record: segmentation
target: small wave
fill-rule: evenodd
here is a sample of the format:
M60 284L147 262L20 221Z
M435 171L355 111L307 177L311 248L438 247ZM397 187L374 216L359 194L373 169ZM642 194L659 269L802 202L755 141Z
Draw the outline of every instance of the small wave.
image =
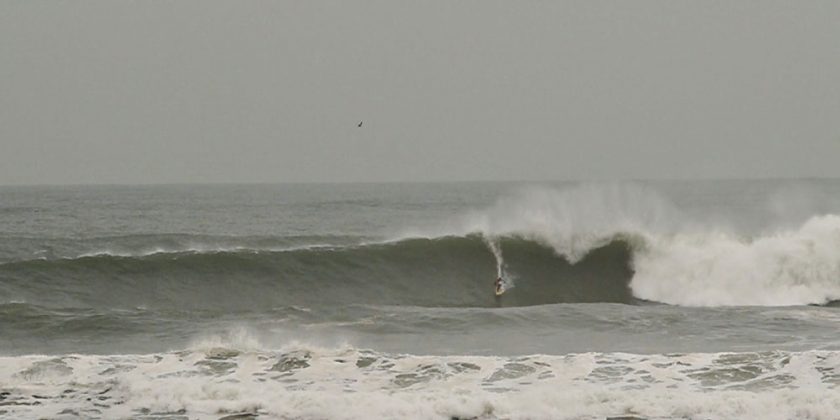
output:
M276 253L307 250L328 249L340 248L340 246L328 244L308 244L295 246L254 248L244 246L222 247L184 247L175 249L157 248L127 252L123 251L107 250L99 250L87 252L73 257L66 257L62 259L69 260L96 257L110 257L139 258L152 256L171 255L175 256L179 255L200 254L267 253Z
M3 250L6 262L33 259L56 260L100 256L140 257L158 254L279 251L319 247L342 246L357 244L371 238L334 235L279 236L230 236L172 233L165 234L137 234L80 238L6 238L13 239L16 246Z

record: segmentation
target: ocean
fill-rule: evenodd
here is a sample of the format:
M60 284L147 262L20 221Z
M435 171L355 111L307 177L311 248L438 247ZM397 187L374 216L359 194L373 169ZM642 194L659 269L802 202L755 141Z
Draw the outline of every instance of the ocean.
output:
M609 419L839 419L840 407L840 180L772 180L500 183L93 186L0 186L0 418L203 419ZM494 293L495 278L502 277L506 292L497 298Z

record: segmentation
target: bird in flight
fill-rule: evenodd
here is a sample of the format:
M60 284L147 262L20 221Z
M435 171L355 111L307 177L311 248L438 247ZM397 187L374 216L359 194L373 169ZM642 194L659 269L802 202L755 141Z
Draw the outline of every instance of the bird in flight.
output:
M360 121L357 126L357 127L361 128L359 127L362 127L363 123L363 121Z

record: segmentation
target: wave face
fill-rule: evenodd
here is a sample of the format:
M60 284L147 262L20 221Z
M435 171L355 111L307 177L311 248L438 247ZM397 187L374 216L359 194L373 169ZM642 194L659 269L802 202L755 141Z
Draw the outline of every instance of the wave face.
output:
M25 302L72 307L99 307L266 308L290 305L362 304L487 307L501 304L491 293L496 274L494 257L481 237L472 235L464 237L447 237L432 239L409 239L390 243L350 246L301 248L284 251L234 251L161 253L134 256L96 255L73 258L20 261L0 265L6 295ZM522 306L564 302L606 302L629 303L635 301L628 287L631 276L629 247L620 240L593 250L573 264L547 247L527 239L503 238L499 244L504 253L506 269L521 279L505 296L504 306Z

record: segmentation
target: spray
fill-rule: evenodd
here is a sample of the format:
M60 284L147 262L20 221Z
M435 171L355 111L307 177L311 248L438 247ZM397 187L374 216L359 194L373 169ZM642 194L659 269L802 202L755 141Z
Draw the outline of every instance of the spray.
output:
M514 287L513 280L515 276L510 272L507 269L502 252L499 239L484 235L483 239L487 246L494 256L496 263L497 273L497 277L502 279L502 284L505 289L510 289Z

